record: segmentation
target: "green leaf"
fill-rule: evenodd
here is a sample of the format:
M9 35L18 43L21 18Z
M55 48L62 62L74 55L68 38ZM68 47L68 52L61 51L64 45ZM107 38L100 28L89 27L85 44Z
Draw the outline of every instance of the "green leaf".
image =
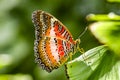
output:
M120 64L120 59L114 55L112 51L111 52L107 46L100 46L95 48L94 48L90 50L89 50L77 58L71 61L66 64L66 70L69 80L120 80L120 66L119 68Z
M120 0L106 0L109 2L115 2L120 3Z
M115 13L112 12L107 15L105 14L96 14L98 15L94 14L90 14L87 16L87 20L92 21L104 21L102 20L106 21L110 20L114 21L112 20L116 21L120 20L120 16L115 14Z
M117 56L120 56L120 22L106 21L107 22L103 21L105 22L102 21L101 22L97 22L92 24L90 27L90 29L94 36L102 43L106 44L109 48L115 52L116 55L117 53Z
M75 59L71 61L66 64L66 68L67 74L70 80L87 80L96 69L99 65L100 64L103 57L107 50L107 47L105 46L101 46L94 48L88 51L82 55ZM96 75L95 75L93 76L98 76Z
M4 74L0 75L0 80L33 80L31 76L32 75L24 74L12 74L14 75L8 74Z

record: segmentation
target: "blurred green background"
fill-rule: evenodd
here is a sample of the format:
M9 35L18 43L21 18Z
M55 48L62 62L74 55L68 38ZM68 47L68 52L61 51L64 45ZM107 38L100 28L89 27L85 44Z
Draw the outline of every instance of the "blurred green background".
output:
M34 27L31 20L31 15L34 10L43 10L48 12L55 16L58 19L67 27L75 39L84 31L85 27L89 25L92 22L87 21L86 18L87 15L92 13L97 14L107 14L111 12L113 12L119 15L120 13L120 4L116 3L110 3L105 0L0 0L0 80L57 80L66 80L67 78L65 72L64 66L63 66L56 70L50 73L48 73L44 70L41 69L38 65L34 63L34 53L33 49L34 43ZM89 29L81 38L81 43L80 45L85 51L94 47L100 45L100 44L93 36L90 32ZM81 54L77 54L78 56Z

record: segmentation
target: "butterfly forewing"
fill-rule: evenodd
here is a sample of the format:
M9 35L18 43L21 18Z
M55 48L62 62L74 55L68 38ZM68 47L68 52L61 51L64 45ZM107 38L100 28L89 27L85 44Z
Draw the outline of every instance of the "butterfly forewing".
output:
M54 17L48 13L45 12L40 10L36 10L38 11L34 11L32 15L32 20L34 24L35 28L35 37L36 39L34 43L34 49L36 58L36 62L40 64L42 67L44 69L49 72L53 71L52 70L57 68L64 63L65 63L65 62L68 58L70 54L71 53L75 51L73 51L74 49L74 45L76 44L72 37L72 36L65 26L58 20Z

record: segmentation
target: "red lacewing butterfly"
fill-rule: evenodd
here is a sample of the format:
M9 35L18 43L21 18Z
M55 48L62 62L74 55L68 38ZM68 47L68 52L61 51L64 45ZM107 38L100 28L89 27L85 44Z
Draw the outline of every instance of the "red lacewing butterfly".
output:
M34 46L35 58L36 56L35 61L39 64L40 64L41 67L48 72L50 72L55 69L56 69L66 62L69 57L78 51L80 42L80 39L74 40L71 34L65 26L58 20L53 16L50 14L46 12L39 10L32 12L32 21L35 27L35 37Z

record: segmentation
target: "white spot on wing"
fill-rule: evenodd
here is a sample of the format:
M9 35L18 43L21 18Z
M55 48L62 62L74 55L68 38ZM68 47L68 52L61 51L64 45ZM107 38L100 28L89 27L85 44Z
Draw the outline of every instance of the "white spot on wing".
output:
M54 28L51 28L50 32L50 36L55 36L53 37L57 36L55 34Z
M50 46L52 54L57 62L59 62L59 57L58 53L57 46L53 37L52 39L51 37L50 42Z

